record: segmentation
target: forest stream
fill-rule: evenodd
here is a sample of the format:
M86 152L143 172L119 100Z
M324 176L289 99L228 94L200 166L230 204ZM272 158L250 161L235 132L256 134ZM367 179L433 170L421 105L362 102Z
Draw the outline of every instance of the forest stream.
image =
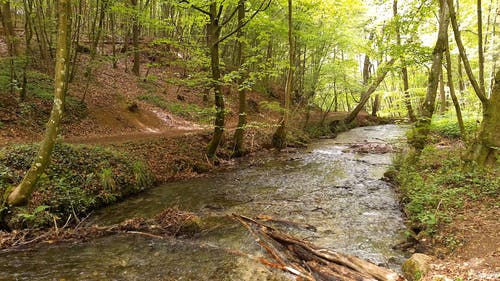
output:
M304 150L269 155L255 163L248 163L235 170L220 173L214 176L171 183L151 189L139 195L94 214L90 222L102 225L117 223L129 218L152 216L171 206L196 213L206 224L212 225L197 238L175 238L163 240L139 235L114 235L76 244L60 244L0 253L0 280L291 280L292 276L268 268L244 255L234 254L239 251L256 257L265 255L249 232L239 223L231 218L232 213L253 217L260 216L271 217L279 221L273 225L280 229L324 248L355 255L398 271L404 257L404 253L391 249L394 245L404 240L404 219L393 187L381 180L394 155L390 148L403 143L405 128L395 125L378 126L357 128L341 134L336 138L316 141Z

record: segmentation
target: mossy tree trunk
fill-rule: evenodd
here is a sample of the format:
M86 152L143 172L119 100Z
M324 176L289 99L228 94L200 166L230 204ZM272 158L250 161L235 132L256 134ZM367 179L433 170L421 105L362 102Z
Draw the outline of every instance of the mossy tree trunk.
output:
M498 166L498 161L500 161L500 70L496 73L494 85L489 102L483 107L483 120L481 124L479 136L477 142L470 148L469 158L482 166Z
M410 144L417 150L422 150L426 143L430 130L431 121L435 108L435 103L440 76L442 69L442 58L448 41L447 31L449 23L449 17L448 6L445 0L440 0L439 26L437 39L433 50L432 59L432 64L428 79L428 84L425 99L422 108L422 114L418 119L414 126L412 136L409 140Z
M55 82L54 101L50 117L47 123L44 137L39 150L30 168L19 185L8 195L7 202L9 205L16 206L26 204L30 198L35 188L37 182L40 176L44 171L49 163L51 154L57 137L63 113L65 100L65 95L67 79L69 57L70 23L70 0L58 0L58 6L59 24L58 26L55 77Z
M295 55L295 49L293 35L293 31L292 0L288 0L288 29L289 51L289 61L288 70L285 89L284 106L282 117L280 119L278 127L273 135L272 139L272 143L273 147L280 149L286 147L287 129L290 114L291 98L293 90L294 61Z

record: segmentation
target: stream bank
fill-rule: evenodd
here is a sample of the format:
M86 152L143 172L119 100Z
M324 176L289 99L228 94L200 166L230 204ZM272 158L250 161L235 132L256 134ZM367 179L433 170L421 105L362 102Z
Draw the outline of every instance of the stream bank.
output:
M392 160L392 148L382 152L380 147L391 147L403 141L404 128L393 125L379 126L357 128L341 134L335 139L325 139L313 143L305 150L270 155L258 163L248 163L232 171L224 172L208 177L170 183L148 190L123 202L102 210L93 216L90 223L111 224L133 217L150 217L167 207L176 205L181 209L194 212L210 225L197 239L173 239L160 241L142 236L119 235L106 237L75 245L46 245L29 250L21 250L0 254L0 258L4 261L0 266L1 279L38 280L55 278L97 280L108 279L131 280L165 280L166 275L173 280L264 280L270 278L285 280L290 277L269 269L246 258L232 254L227 250L244 252L256 256L263 254L245 229L228 217L232 212L252 216L270 216L295 223L278 225L293 234L323 247L359 256L378 264L398 269L404 258L404 253L393 250L392 246L404 240L404 223L396 195L392 187L380 179ZM360 151L356 145L379 147L373 150ZM23 272L16 271L21 265Z

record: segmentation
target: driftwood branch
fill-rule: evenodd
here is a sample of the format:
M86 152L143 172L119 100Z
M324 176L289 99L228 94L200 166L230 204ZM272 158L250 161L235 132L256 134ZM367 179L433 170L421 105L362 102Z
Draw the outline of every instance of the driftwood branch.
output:
M249 217L233 214L233 217L241 223L251 232L255 239L264 250L270 254L282 270L285 270L306 280L317 280L321 281L325 280L390 281L401 281L405 280L402 276L388 269L381 267L357 257L320 248L310 243L289 235Z

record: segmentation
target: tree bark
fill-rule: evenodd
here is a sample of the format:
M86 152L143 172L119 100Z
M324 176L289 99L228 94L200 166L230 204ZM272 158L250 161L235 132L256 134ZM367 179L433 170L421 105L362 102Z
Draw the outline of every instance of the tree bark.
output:
M430 132L430 126L435 107L435 102L440 75L442 68L442 59L447 43L448 38L447 35L447 31L449 23L449 18L448 5L446 4L446 0L440 0L439 26L437 39L432 56L432 64L428 79L428 83L425 100L423 106L422 115L415 124L412 136L409 141L411 145L418 150L422 150L424 147Z
M286 147L287 129L288 124L289 120L291 100L293 89L294 64L295 54L295 49L293 35L293 17L292 0L288 0L288 30L289 52L289 61L287 77L285 89L284 106L283 114L279 122L279 125L273 136L272 141L272 145L276 148L280 149Z
M58 133L60 124L63 114L65 99L65 93L67 80L66 77L68 73L67 69L69 60L69 54L70 26L70 14L71 12L69 0L59 0L58 12L59 20L57 39L56 63L54 84L55 88L54 95L54 102L50 117L47 123L44 137L39 150L30 168L19 185L8 195L7 202L9 205L16 206L26 204L30 198L36 186L37 181L48 165L50 158Z
M237 66L241 74L238 83L238 91L239 107L238 124L234 136L234 148L233 155L238 157L244 155L244 136L247 116L246 103L247 105L246 96L246 89L242 85L244 78L242 72L242 66L244 62L243 49L244 45L243 41L244 35L243 29L239 28L237 35L237 47L236 52L237 62ZM244 22L245 18L245 4L246 0L239 0L238 5L238 26L242 26Z
M351 123L356 117L369 99L371 95L377 88L382 81L383 81L387 74L390 68L394 63L396 59L391 59L390 61L386 63L387 64L378 68L377 75L376 79L372 82L370 86L362 96L359 103L358 104L349 114L344 120L345 124Z
M208 43L210 52L211 64L211 70L212 80L215 97L216 117L214 123L214 132L211 140L207 147L207 154L210 158L214 156L220 144L224 132L225 120L225 109L224 98L222 90L222 85L220 80L221 76L219 56L219 40L221 31L221 27L219 24L220 19L219 19L217 10L217 3L213 1L210 5L210 21L207 27Z

